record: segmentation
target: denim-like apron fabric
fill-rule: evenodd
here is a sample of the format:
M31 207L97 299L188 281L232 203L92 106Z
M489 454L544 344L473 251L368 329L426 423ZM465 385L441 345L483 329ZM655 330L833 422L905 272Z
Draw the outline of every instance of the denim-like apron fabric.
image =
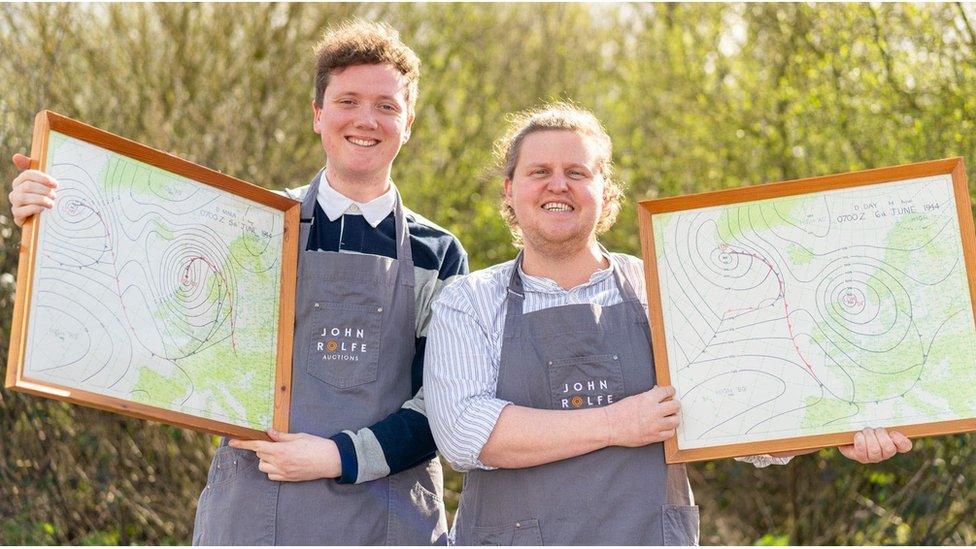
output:
M477 470L468 473L464 483L456 526L457 545L696 545L698 540L698 508L690 503L685 467L665 464L662 442L638 448L611 447L566 460L522 469ZM524 290L518 271L523 257L519 254L510 282L496 396L518 405L540 409L575 409L604 406L653 387L655 380L647 317L631 283L643 282L625 280L611 257L613 275L624 301L608 307L590 304L573 304L523 314Z
M372 255L306 250L322 172L310 184L302 204L290 418L290 431L327 437L346 429L354 431L377 422L398 409L411 395L411 367L415 349L415 279L407 226L399 195L395 207L397 259ZM362 484L340 484L331 478L304 482L275 482L258 470L258 460L253 452L226 447L226 439L216 452L205 489L199 499L193 544L212 545L425 545L446 543L446 517L443 503L442 472L436 458L399 473Z

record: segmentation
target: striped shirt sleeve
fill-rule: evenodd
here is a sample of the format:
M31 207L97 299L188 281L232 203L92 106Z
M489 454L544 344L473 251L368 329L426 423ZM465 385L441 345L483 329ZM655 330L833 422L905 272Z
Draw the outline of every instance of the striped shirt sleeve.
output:
M435 300L429 333L425 379L428 403L428 416L435 441L442 455L455 470L492 469L479 461L479 456L491 433L503 408L511 402L496 398L498 359L491 351L494 347L489 331L478 320L470 301L463 292L465 285L458 283L446 288L439 299Z

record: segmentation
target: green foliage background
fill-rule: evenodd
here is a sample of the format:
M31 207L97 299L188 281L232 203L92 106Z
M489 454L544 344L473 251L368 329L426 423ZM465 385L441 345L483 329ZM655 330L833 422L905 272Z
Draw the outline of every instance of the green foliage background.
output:
M636 200L960 155L975 163L976 57L975 8L959 4L701 4L605 5L423 4L235 5L231 4L47 5L0 4L0 152L29 151L33 113L48 108L272 189L304 184L323 162L321 147L311 128L312 47L325 26L353 15L390 22L422 57L424 74L413 137L396 161L394 176L408 203L460 236L476 269L513 257L514 251L495 205L501 182L491 172L491 142L504 129L506 114L551 99L571 98L596 112L613 136L618 176L629 185L628 199L617 226L603 239L610 248L640 254L634 206ZM187 543L213 445L211 437L0 390L0 541L9 544ZM919 441L913 452L876 466L853 465L829 449L765 471L731 461L707 462L689 468L703 518L704 544L975 544L976 437L954 436ZM0 361L5 365L19 240L4 193L0 206ZM460 477L447 477L449 508L455 509ZM14 179L14 166L0 158L0 182Z

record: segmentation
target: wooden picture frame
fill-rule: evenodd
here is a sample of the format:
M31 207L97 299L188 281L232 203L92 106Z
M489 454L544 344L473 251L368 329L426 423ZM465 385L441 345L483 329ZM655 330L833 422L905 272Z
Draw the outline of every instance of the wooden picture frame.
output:
M797 351L790 360L797 364L782 367L809 367L809 374L802 372L808 379L815 379L820 385L810 391L819 390L823 396L831 386L827 382L826 367L835 365L825 360L816 364L819 372L813 369L814 361L803 359L802 354L812 347L804 342L827 341L816 334L827 333L825 328L816 328L801 334L803 318L797 307L790 309L789 299L811 299L810 290L803 296L797 290L790 294L784 269L773 261L761 258L765 251L747 251L776 249L781 264L794 265L793 261L811 260L800 252L811 253L810 258L831 257L825 254L811 252L813 247L784 250L769 243L751 237L759 232L747 233L753 244L739 244L747 239L746 230L773 231L779 227L765 217L755 225L751 217L745 225L721 224L732 218L732 213L716 222L715 212L750 212L734 214L736 219L755 215L751 212L771 210L745 210L751 208L787 207L776 204L786 204L785 200L804 200L803 204L820 204L820 202L804 202L809 197L822 197L823 205L829 211L830 200L839 200L840 192L850 196L877 191L883 193L897 185L907 185L913 181L941 181L939 189L955 198L955 208L944 212L945 226L950 226L953 218L958 221L958 239L949 238L947 231L937 242L962 248L956 263L964 272L953 271L952 279L962 294L969 298L955 301L961 311L967 311L970 323L976 306L976 239L974 235L973 216L963 159L956 157L941 160L753 186L698 194L641 201L638 207L638 217L642 246L657 383L661 385L675 385L677 392L676 396L682 403L682 425L677 436L665 441L665 453L668 464L731 457L808 450L823 447L852 444L854 433L863 426L894 428L910 437L958 433L976 430L976 413L963 413L963 417L934 421L909 421L860 426L856 429L845 429L802 436L777 436L756 440L752 429L763 430L770 420L748 421L741 419L742 427L731 427L733 414L743 410L737 418L745 418L758 411L752 399L743 405L744 400L754 398L752 393L761 392L765 382L765 373L749 373L737 366L720 374L716 370L705 375L714 376L695 385L681 384L692 378L694 370L707 362L709 368L722 368L731 361L744 361L747 354L741 350L750 348L754 341L787 340L783 345L792 345ZM835 230L851 218L864 225L848 225L851 238L870 238L871 215L880 219L891 213L893 219L908 219L908 213L896 213L902 210L911 210L913 204L918 205L920 210L938 206L921 203L926 199L925 195L916 193L917 202L908 199L887 211L888 203L880 204L871 202L847 205L854 214L839 210L822 215L822 211L804 213L809 219L826 220ZM825 316L808 315L807 326L815 325L815 321L830 322L834 319L847 318L849 305L851 322L856 322L860 331L862 313L866 314L868 306L879 304L875 313L882 310L880 294L867 298L851 289L863 284L866 275L848 264L845 268L848 279L836 284L848 284L841 293L836 293L840 301L824 299L831 307ZM707 312L694 317L687 306L678 312L676 302L687 299L687 303L704 302L694 294L713 296L743 295L743 287L751 292L758 288L774 288L765 294L767 299L748 307L724 298L711 300ZM722 442L691 444L692 436L700 436L702 440L713 432L694 426L696 434L681 438L687 417L704 417L711 413L710 422L701 424L713 430L723 421L730 431L740 429L740 439L734 433L715 437ZM704 324L700 319L717 319L715 331L702 330L699 348L688 345L687 355L680 355L690 337L680 341L675 334L689 334ZM852 409L865 410L880 410L890 402L888 398L856 403L857 397L850 397ZM967 375L965 379L957 379L956 384L976 384L976 362L959 366ZM786 225L791 221L788 215L780 230L791 237L803 227ZM722 325L734 325L732 330L749 325L750 332L737 332L734 338ZM804 390L796 383L790 385L783 382L784 393ZM795 404L797 410L809 404L819 406L821 401L801 400ZM839 347L828 347L826 343L820 349L825 357L831 351L841 348L847 344L842 342ZM746 321L759 323L760 319L768 333L759 332ZM859 342L878 336L865 328ZM890 403L897 403L896 398L911 398L910 388L896 397L892 397ZM744 231L733 239L725 240L721 235L735 235L729 227ZM901 310L899 304L889 316L874 317L881 319L895 318ZM775 314L783 317L776 322L761 320L767 318L776 319L772 312L775 307L781 307ZM849 397L846 392L842 397L831 397L823 402L838 402ZM800 417L800 411L787 410L783 417ZM735 402L730 394L744 394L751 391L750 395ZM960 331L971 333L965 326L965 316L960 316ZM765 357L757 360L765 367L776 362ZM832 279L815 288L834 288ZM683 248L678 248L679 222L683 236L681 240ZM727 385L720 387L719 376L727 376ZM848 367L839 361L835 364L838 371ZM966 339L967 354L973 340L971 336ZM703 386L712 391L706 399L704 390L698 389ZM907 254L912 250L898 248L895 252ZM880 286L871 279L867 284L872 288ZM679 267L693 261L697 261L694 267ZM709 266L709 270L699 270L698 263ZM695 273L684 278L679 271ZM663 297L668 291L673 291L673 298ZM709 279L717 281L712 285L701 282ZM668 271L662 274L662 259ZM875 389L867 388L862 394L869 394ZM885 200L896 195L881 194ZM655 222L662 228L655 234ZM916 384L924 373L920 368ZM853 250L852 246L833 250ZM791 376L799 375L795 369L790 371ZM826 268L817 276L829 274ZM924 358L933 350L930 344ZM686 250L683 256L674 250ZM823 236L826 242L826 233L818 233L818 237ZM684 299L679 292L692 296ZM669 351L672 340L676 349ZM672 229L675 237L665 233ZM821 427L826 428L832 421L828 421ZM768 416L780 418L770 411ZM686 319L679 319L687 310ZM760 317L760 309L767 316ZM813 352L807 356L821 356ZM736 385L731 382L738 375ZM811 278L811 289L816 280ZM795 257L787 254L797 251ZM907 316L913 323L915 317ZM713 345L716 337L721 340ZM812 267L822 263L810 263ZM855 386L853 376L850 385ZM768 381L772 385L780 381ZM714 317L705 315L714 312ZM748 315L757 315L752 320ZM670 359L681 356L679 360ZM742 288L733 288L737 284ZM719 414L728 414L728 418Z
M219 343L215 334L229 332L235 359L238 347L264 352L261 372L266 383L268 400L261 395L263 425L271 405L271 425L278 431L287 432L291 389L291 374L297 258L297 246L300 203L284 196L158 150L140 144L49 111L42 111L36 114L31 152L31 168L48 171L53 136L57 135L58 143L70 143L75 151L96 151L105 153L105 174L111 166L128 166L139 174L148 173L143 180L133 176L127 180L132 184L157 185L150 190L162 199L160 189L175 194L172 202L158 202L169 207L179 199L187 206L185 211L155 209L159 214L154 219L170 215L192 216L194 230L209 237L208 244L223 242L212 234L237 234L234 244L246 247L256 242L269 243L264 249L250 253L249 257L270 257L275 262L265 271L277 277L277 286L266 292L274 303L263 308L278 316L277 324L261 328L268 333L268 345L260 349L260 343L240 342L233 339L241 321L234 325L240 310L253 311L241 304L246 297L235 294L243 285L233 286L225 264L217 265L217 257L222 257L229 265L233 253L239 253L240 247L224 247L222 256L188 255L189 245L185 238L165 249L185 250L172 264L166 263L168 273L176 273L178 279L159 286L167 291L155 303L145 298L151 294L138 294L146 305L168 306L179 297L186 306L175 310L167 320L184 318L190 327L188 310L198 311L202 304L211 303L211 310L216 310L209 324L202 320L187 333L177 333L163 345L154 347L142 337L130 340L129 366L133 364L133 356L151 355L174 365L189 357L163 356L157 349L175 349L173 341L199 341L200 356L213 357L202 350L216 348ZM95 391L92 386L79 382L78 386L39 378L43 368L28 371L28 354L31 350L31 312L46 307L36 294L38 275L45 267L37 265L46 258L39 247L46 226L56 227L58 217L51 217L51 225L45 224L49 215L61 216L59 202L65 205L65 196L74 191L62 181L54 210L46 210L27 219L23 227L18 269L18 280L11 333L6 381L7 388L35 395L51 398L140 418L162 422L199 431L238 438L270 440L267 433L244 421L225 421L210 416L217 414L193 413L171 407L146 404L145 399L125 398L101 388ZM107 221L112 206L118 201L118 212L130 211L122 207L135 196L142 200L145 194L134 194L133 187L119 187L111 192L105 191L107 178L100 183L98 200L80 201L62 207L76 213L87 203L85 214L90 221L88 227L100 223L99 232L103 237L98 260L91 263L102 270L92 275L101 275L118 247L119 260L111 260L121 264L122 247L116 243L123 240L124 229L110 233L110 227L135 226L140 222L120 216ZM97 340L79 319L78 330L72 333L85 342L85 353L99 353L99 349L113 344L104 338ZM150 247L144 242L167 242L182 238L184 224L167 228L152 228L164 235L153 240L131 241L142 242L148 260ZM116 282L118 300L125 309L124 300L131 294L126 292L143 290L133 285L121 290L121 283ZM128 318L136 318L141 322L159 318L162 312L150 317L126 310L126 321L130 327L135 325ZM103 327L103 331L112 342L123 336L120 331ZM119 281L131 262L112 266ZM209 389L208 399L227 398L217 390ZM152 265L146 265L144 280L149 280L149 274L158 274ZM68 314L85 308L76 306L64 309ZM147 348L136 355L134 342ZM187 375L192 395L196 388L192 379ZM242 213L231 208L237 205L248 208ZM86 250L91 250L92 238L85 241ZM156 203L148 201L139 203L156 208ZM85 267L80 265L70 265L81 273ZM274 318L264 317L261 322L274 323ZM198 338L198 334L205 334L213 340ZM280 250L271 244L280 239ZM93 281L90 287L102 292ZM64 278L73 281L69 272ZM56 284L60 281L55 277L50 279ZM51 242L57 243L56 237L52 235ZM60 326L56 321L47 326ZM54 371L64 366L47 368ZM250 322L248 326L257 326L257 322ZM128 395L138 394L133 389ZM235 264L241 264L234 255ZM139 245L128 243L131 248ZM265 288L254 283L253 287ZM83 228L78 234L85 235ZM90 319L97 318L92 312ZM249 282L254 280L241 276ZM111 181L122 181L121 177Z

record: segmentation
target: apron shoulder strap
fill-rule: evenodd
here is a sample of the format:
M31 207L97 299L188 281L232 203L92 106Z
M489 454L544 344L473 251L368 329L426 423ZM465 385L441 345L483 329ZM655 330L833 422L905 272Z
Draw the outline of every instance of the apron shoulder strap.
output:
M523 312L524 296L524 286L519 272L523 257L523 253L521 250L513 263L506 294L506 298L507 302L505 324L503 334L509 334L514 333L515 327Z

